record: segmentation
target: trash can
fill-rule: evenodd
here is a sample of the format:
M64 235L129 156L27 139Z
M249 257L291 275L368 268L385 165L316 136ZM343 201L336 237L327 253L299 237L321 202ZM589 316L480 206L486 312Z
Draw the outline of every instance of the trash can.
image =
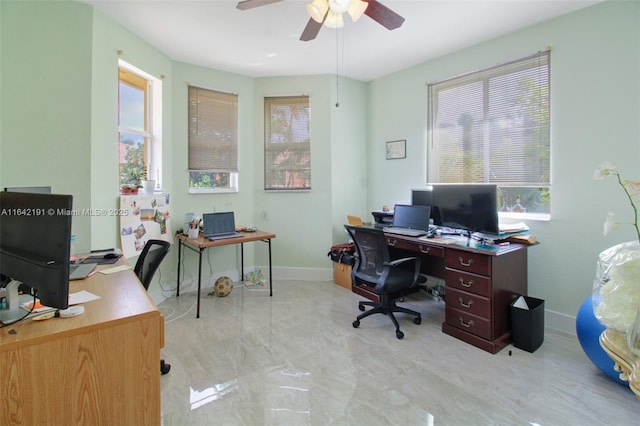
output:
M512 342L514 347L533 353L542 345L544 338L544 300L526 296L521 296L513 301L510 307L512 332Z

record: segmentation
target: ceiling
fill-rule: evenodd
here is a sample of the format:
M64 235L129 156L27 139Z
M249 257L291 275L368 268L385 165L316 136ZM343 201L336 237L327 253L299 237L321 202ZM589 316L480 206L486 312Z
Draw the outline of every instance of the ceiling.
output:
M345 26L339 30L323 27L315 40L305 42L298 40L309 18L305 5L312 0L287 0L244 11L236 9L237 0L78 0L92 5L174 60L253 77L323 74L335 74L363 81L369 81L388 74L569 12L598 3L604 0L378 0L383 4L405 18L404 24L396 30L389 31L365 15L356 24L345 14Z

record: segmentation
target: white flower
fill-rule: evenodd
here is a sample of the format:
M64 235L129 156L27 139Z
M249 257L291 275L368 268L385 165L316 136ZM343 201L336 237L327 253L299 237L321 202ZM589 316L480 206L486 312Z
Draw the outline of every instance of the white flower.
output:
M605 161L598 165L594 173L594 179L601 180L605 177L614 174L619 175L617 168L611 162Z
M608 214L606 220L604 224L604 236L605 236L613 229L614 229L616 223L615 218L615 214L612 212L608 212Z

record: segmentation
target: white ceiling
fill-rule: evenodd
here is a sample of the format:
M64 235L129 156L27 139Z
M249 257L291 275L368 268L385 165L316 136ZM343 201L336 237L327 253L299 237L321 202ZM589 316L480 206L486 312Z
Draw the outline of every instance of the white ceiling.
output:
M287 0L244 11L236 9L237 0L78 0L92 5L174 60L253 77L322 74L336 74L364 81L368 81L542 21L598 3L604 0L378 0L383 4L405 18L404 24L396 30L389 31L365 15L355 24L345 14L345 26L339 30L323 27L315 40L304 42L298 40L309 18L305 5L311 0Z

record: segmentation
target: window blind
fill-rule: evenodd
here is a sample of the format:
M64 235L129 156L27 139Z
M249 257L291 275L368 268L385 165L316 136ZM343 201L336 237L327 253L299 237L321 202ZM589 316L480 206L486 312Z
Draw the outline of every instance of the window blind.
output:
M549 50L519 60L480 71L467 74L429 85L431 139L437 153L437 182L460 182L494 183L505 186L536 187L550 186L550 69Z
M265 190L303 190L311 188L310 118L309 96L289 96L287 97L271 97L265 98L264 118L265 126Z
M188 95L189 108L188 167L190 171L238 172L238 151L237 147L238 121L238 98L236 94L206 89L193 86L189 86Z

